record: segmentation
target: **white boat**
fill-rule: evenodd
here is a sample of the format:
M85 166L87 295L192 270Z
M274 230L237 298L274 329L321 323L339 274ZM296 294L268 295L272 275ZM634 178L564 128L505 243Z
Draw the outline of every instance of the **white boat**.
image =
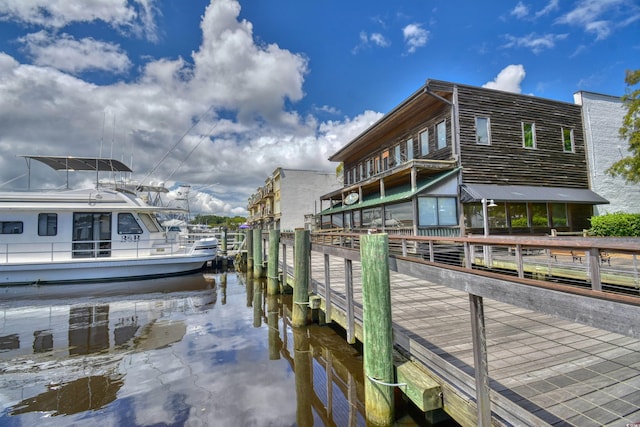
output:
M155 215L175 210L160 206L151 206L131 192L105 188L52 192L35 191L15 192L0 192L0 285L11 285L141 279L191 273L201 269L218 255L218 241L215 237L201 238L188 246L168 237ZM42 161L64 163L66 170L78 170L85 164L85 170L108 170L130 170L117 160L102 159L24 156ZM71 165L69 161L84 160L81 164Z

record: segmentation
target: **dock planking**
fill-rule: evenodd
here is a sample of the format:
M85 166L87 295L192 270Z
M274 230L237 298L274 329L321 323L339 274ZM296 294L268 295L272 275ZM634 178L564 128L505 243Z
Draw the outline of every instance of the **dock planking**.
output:
M618 426L640 421L640 339L580 324L506 303L485 298L484 307L492 416L493 425L535 425ZM441 382L443 409L463 425L475 425L474 357L468 293L444 284L390 271L394 344L406 357L421 364L430 374ZM339 323L345 323L346 288L344 258L329 255L329 276L332 299L332 318ZM311 288L320 296L325 295L325 254L311 251ZM362 297L360 263L353 259L352 266L354 310L356 322L361 322ZM289 244L286 259L293 260L293 253Z

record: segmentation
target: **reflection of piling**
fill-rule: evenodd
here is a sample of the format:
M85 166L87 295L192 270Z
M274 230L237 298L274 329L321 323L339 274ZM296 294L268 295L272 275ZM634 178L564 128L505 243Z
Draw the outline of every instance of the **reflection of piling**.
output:
M269 248L267 274L267 295L275 295L279 293L279 280L278 276L279 258L279 250L280 232L277 228L269 231L269 242L268 246Z
M220 252L222 260L221 259L222 267L222 271L227 271L228 266L227 263L228 262L227 255L227 231L226 227L222 227L222 235L221 252Z
M312 366L308 332L306 329L293 330L294 348L294 362L297 404L297 425L301 427L309 427L313 426L312 400L314 391L312 379Z
M262 238L262 229L253 229L253 267L254 277L257 279L263 277L263 261Z
M300 327L306 325L308 308L309 296L308 292L310 271L310 231L302 229L296 229L294 240L294 282L293 297L292 320L291 322L293 327Z
M280 359L280 351L282 348L282 341L279 332L279 316L278 297L274 295L267 295L267 314L268 334L269 356L269 360L276 360Z
M254 279L253 282L253 326L256 328L260 327L262 323L262 318L263 314L262 309L262 301L263 297L262 286L262 282L258 279Z
M227 293L227 273L223 273L220 277L220 286L222 294L222 305L226 305Z
M388 256L388 234L383 234L362 235L360 248L361 258L363 307L363 331L366 417L368 425L381 426L391 425L393 421L394 399L394 390L391 385L394 381L391 305L389 267Z
M246 270L247 274L253 275L254 256L253 255L253 230L246 230L245 242L246 250L247 251Z

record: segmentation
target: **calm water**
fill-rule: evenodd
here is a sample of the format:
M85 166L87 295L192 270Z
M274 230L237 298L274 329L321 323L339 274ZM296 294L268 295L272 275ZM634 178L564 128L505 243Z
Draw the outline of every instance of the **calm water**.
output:
M292 330L284 313L292 306L290 297L266 297L261 282L249 281L235 273L222 274L204 274L160 280L100 285L76 285L0 288L0 426L64 426L75 425L128 426L365 426L362 360L358 352L328 327L311 326L302 330ZM412 419L406 417L396 425L417 425Z

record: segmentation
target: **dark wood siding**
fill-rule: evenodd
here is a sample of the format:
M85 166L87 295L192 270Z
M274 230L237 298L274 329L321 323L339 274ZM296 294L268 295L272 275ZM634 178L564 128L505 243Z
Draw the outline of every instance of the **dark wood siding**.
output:
M548 186L556 187L588 188L588 177L580 106L571 104L527 96L464 86L458 86L461 161L464 182L471 183ZM490 145L481 145L476 143L475 117L488 117L490 121ZM523 121L535 123L536 149L523 148L522 125ZM573 129L575 151L571 153L564 153L562 134L562 127Z

